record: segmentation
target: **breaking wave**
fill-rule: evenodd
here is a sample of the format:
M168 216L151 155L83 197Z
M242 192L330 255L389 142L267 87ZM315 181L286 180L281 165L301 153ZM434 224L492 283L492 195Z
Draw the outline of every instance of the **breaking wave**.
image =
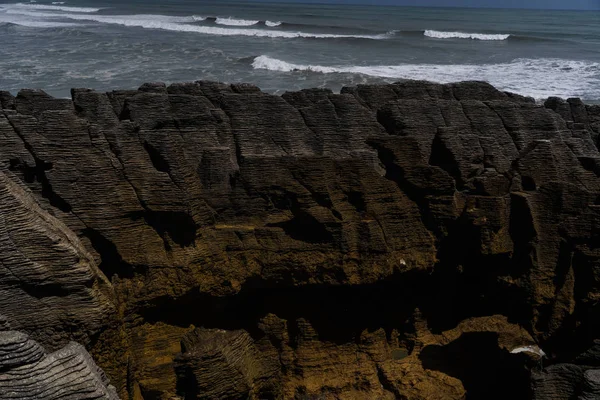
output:
M4 11L1 15L12 17L1 21L16 24L27 23L26 20L33 21L30 26L49 24L56 26L68 26L56 24L68 24L72 21L85 22L93 22L151 29L159 29L171 31L184 32L223 36L241 36L279 38L284 38L349 39L370 39L374 40L387 39L391 35L383 34L348 34L316 33L300 31L282 30L258 29L250 26L261 22L241 19L194 16L176 16L141 14L137 15L105 15L93 14L96 9L76 7L77 12L64 12L69 7L60 7L63 12L57 13L55 9L38 8L36 4L26 7L12 5L0 5L0 11ZM221 25L231 25L233 28L195 24L195 22L211 21ZM275 22L271 22L272 26L277 26ZM46 7L58 7L60 6L42 6Z
M265 21L265 25L269 27L277 27L283 24L281 23L283 22L276 21L278 22L268 21L269 20Z
M78 27L82 24L75 23L55 22L45 21L23 20L16 20L12 19L10 20L6 20L0 15L0 25L4 25L11 26L15 25L33 28L67 28Z
M508 34L491 34L473 33L453 32L449 32L430 30L426 30L423 34L427 37L439 39L466 39L488 41L499 41L506 40L512 35Z
M11 8L20 9L36 10L59 11L67 12L86 13L94 13L100 11L100 8L80 7L71 7L56 5L54 4L64 4L64 2L54 2L53 5L47 5L32 3L22 3L10 4Z
M68 28L81 26L82 24L78 23L58 21L53 19L49 20L41 18L32 18L26 15L12 15L5 13L0 13L0 24L4 24L20 26L34 28Z
M448 83L467 80L477 80L486 81L502 90L542 99L552 96L567 97L578 97L592 99L600 98L600 63L588 61L578 61L559 59L517 59L509 63L476 65L470 64L447 65L437 64L409 64L385 66L328 66L295 64L263 55L253 58L252 68L281 72L297 72L330 74L334 73L345 74L360 74L387 79L413 79L444 83Z
M236 26L250 26L258 24L261 21L255 20L236 19L231 17L225 18L221 18L217 17L214 22L219 25Z

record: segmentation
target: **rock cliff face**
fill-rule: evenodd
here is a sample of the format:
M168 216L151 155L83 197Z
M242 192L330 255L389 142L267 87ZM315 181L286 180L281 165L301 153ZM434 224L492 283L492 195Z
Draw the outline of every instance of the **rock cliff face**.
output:
M174 85L144 84L139 90L102 93L81 89L72 90L72 100L53 99L41 91L22 90L16 97L0 92L0 311L11 325L53 351L75 340L85 346L110 378L122 399L509 399L591 399L600 396L600 306L600 108L574 100L549 99L544 106L479 82L444 85L410 81L386 86L359 86L334 94L326 90L307 90L273 97L250 85L200 82Z
M0 399L5 400L104 400L118 400L118 396L113 386L109 385L106 376L96 365L85 349L79 344L71 342L61 350L48 354L45 349L27 335L16 331L9 331L10 327L4 318L0 317L3 323L0 327Z

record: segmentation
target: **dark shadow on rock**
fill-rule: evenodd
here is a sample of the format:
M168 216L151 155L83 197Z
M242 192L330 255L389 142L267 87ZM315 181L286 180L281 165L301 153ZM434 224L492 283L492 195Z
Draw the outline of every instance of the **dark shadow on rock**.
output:
M444 346L431 345L424 348L420 353L419 357L425 369L436 370L461 380L467 392L467 400L492 399L507 400L531 399L529 384L529 372L525 366L524 356L511 354L498 346L498 337L496 333L490 332L464 333L460 338Z
M124 261L115 244L108 239L98 231L91 228L83 229L82 235L89 239L93 248L101 256L101 261L99 268L110 281L116 273L121 278L132 278L134 274L133 266Z
M165 235L168 235L171 240L182 248L194 245L196 237L197 226L192 217L188 214L184 212L160 211L145 210L145 211L130 213L130 218L136 220L142 217L148 225L154 229L161 238L166 239ZM165 246L168 250L167 242L165 240Z

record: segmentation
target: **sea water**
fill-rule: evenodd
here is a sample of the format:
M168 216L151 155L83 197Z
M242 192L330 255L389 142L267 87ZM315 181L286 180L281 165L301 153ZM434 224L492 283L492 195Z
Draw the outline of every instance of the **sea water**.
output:
M168 0L81 0L18 2L2 0L0 4L0 89L15 92L22 88L40 88L57 97L68 97L71 87L86 87L102 90L134 88L145 82L175 82L201 80L254 83L265 91L276 93L312 87L323 87L337 91L347 85L393 82L405 79L420 79L443 83L467 80L484 80L501 89L540 99L551 96L576 97L592 102L600 100L600 11L553 11L329 5L228 1Z

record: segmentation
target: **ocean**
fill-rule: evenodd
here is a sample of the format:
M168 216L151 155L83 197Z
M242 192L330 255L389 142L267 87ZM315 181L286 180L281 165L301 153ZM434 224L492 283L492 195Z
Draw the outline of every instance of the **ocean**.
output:
M145 82L175 82L201 80L254 83L266 92L276 93L313 87L325 87L338 92L343 86L391 82L407 79L420 79L443 83L466 80L485 80L501 89L540 99L552 96L579 97L588 102L600 101L600 11L553 11L329 5L229 1L165 0L69 0L20 3L2 0L0 6L0 89L15 93L22 88L40 88L57 97L69 97L71 87L86 87L101 90L136 88Z

